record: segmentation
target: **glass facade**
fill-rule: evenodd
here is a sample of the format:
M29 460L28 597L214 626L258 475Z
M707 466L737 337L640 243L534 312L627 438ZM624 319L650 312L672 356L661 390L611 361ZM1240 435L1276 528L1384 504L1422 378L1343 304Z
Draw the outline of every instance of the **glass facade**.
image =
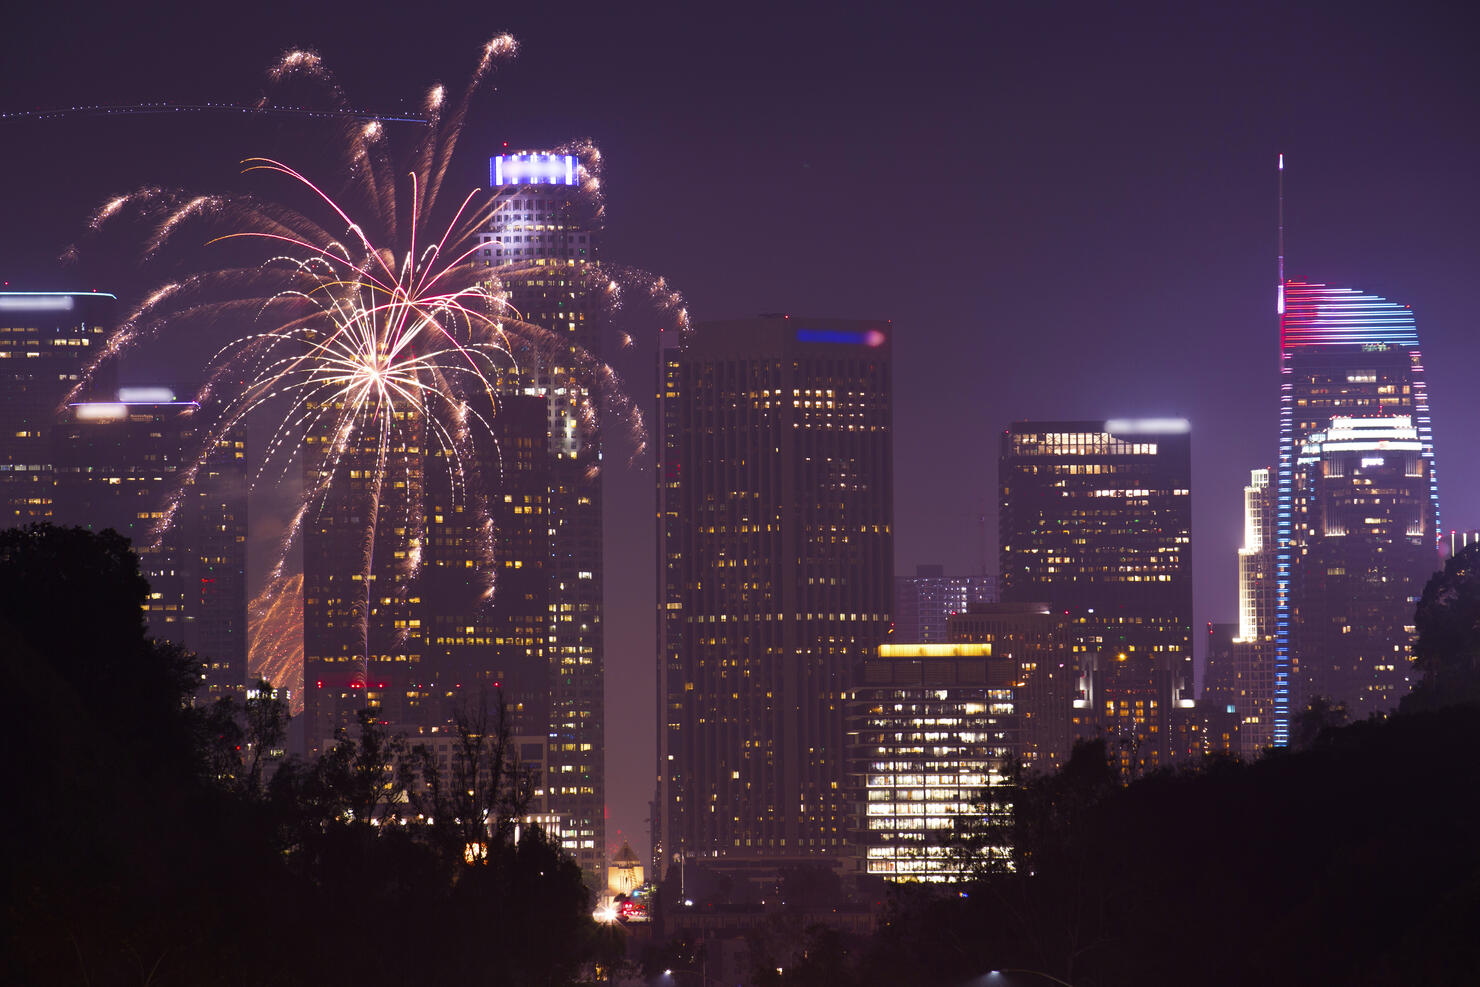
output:
M1308 442L1331 427L1334 418L1408 418L1422 460L1427 499L1422 516L1423 535L1435 550L1440 529L1436 464L1427 392L1415 321L1409 307L1355 290L1286 280L1282 290L1280 431L1275 504L1276 541L1273 718L1273 743L1288 744L1290 717L1309 697L1322 656L1300 643L1305 618L1322 588L1310 552L1316 505L1310 485L1313 476L1298 463ZM1368 571L1381 582L1387 560L1375 559ZM1406 595L1394 595L1390 606L1399 609L1409 607ZM1393 639L1404 661L1408 661L1405 641Z

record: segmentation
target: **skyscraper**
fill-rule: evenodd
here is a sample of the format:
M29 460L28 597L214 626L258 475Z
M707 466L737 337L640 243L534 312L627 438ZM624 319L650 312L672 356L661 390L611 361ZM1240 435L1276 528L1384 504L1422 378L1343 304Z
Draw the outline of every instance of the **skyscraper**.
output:
M549 534L546 659L549 666L549 809L563 818L561 844L577 859L593 888L605 881L605 729L602 619L604 579L600 437L582 430L582 416L594 398L581 367L602 355L599 302L593 281L597 216L581 185L583 164L574 153L524 152L494 156L490 161L490 185L503 201L480 240L480 258L498 273L500 286L520 319L545 331L541 343L514 355L520 369L501 382L503 393L539 397L546 404L549 495L544 508Z
M218 440L192 475L186 472L196 461L203 427L195 401L178 399L169 387L121 387L115 400L74 402L62 414L52 433L55 521L99 531L110 528L129 538L151 590L144 611L151 637L175 642L197 654L203 663L203 690L196 699L206 701L242 691L247 683L247 616L246 593L247 486L246 442L238 430ZM167 512L173 519L156 537L155 528Z
M1080 733L1103 733L1117 743L1127 771L1164 765L1171 758L1169 713L1174 703L1192 700L1193 674L1191 574L1190 431L1185 419L1016 422L1002 434L1000 463L1000 593L1005 602L1045 601L1066 614L1080 681Z
M1288 744L1290 717L1328 677L1329 669L1350 664L1350 657L1321 653L1330 641L1325 625L1342 605L1333 594L1349 592L1329 579L1365 581L1388 601L1382 627L1404 627L1422 583L1414 587L1409 551L1392 540L1414 539L1428 546L1426 573L1436 567L1439 515L1433 439L1424 372L1413 315L1407 307L1356 290L1290 281L1280 283L1281 400L1275 519L1276 547L1273 743ZM1409 662L1408 632L1394 631L1383 652L1401 666ZM1397 500L1410 501L1415 478L1424 486L1422 507L1399 522ZM1331 497L1345 498L1360 516L1355 523L1333 523L1329 511L1345 512ZM1348 491L1340 495L1335 479L1328 470L1342 471ZM1372 446L1354 463L1346 453L1357 451L1353 444ZM1395 442L1404 444L1389 457L1377 445ZM1341 538L1340 563L1327 559ZM1369 426L1356 419L1383 419ZM1315 466L1325 456L1330 466Z
M1240 719L1240 737L1243 753L1250 756L1273 744L1274 660L1276 585L1276 520L1274 492L1271 486L1272 469L1252 469L1249 483L1244 489L1244 542L1238 551L1239 620L1229 644L1231 661L1226 691L1215 698L1235 705Z
M306 745L311 754L331 748L337 730L354 728L359 710L372 709L380 719L398 725L417 723L426 701L426 671L422 666L425 638L420 590L409 560L423 549L426 421L409 405L390 411L390 426L383 439L379 429L357 429L345 440L341 434L342 404L323 406L311 400L307 408L313 416L303 462L305 490L315 491L314 504L303 521L304 704ZM343 440L348 444L339 457L326 457L319 449Z
M51 519L53 453L50 435L61 403L99 353L113 315L115 295L92 292L0 292L0 528ZM107 381L98 382L106 390Z
M843 705L852 675L887 632L892 585L892 434L890 326L880 322L771 316L697 325L685 339L668 338L660 353L657 462L659 563L658 792L654 840L658 879L679 859L768 874L787 861L836 859L846 846L848 821Z

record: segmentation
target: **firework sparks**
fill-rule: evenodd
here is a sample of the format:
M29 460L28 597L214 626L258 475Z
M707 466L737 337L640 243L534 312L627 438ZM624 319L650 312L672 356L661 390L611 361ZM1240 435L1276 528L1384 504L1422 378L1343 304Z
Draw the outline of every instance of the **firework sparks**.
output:
M361 683L369 680L372 612L386 605L386 576L403 596L420 571L426 520L405 473L409 456L436 456L453 494L478 520L482 598L494 594L494 539L482 492L499 481L483 473L496 458L479 453L492 439L498 380L521 367L559 362L580 386L574 426L588 435L615 424L628 432L634 449L643 448L643 420L609 365L511 309L501 279L528 277L539 267L491 268L479 254L479 238L505 203L498 195L475 189L450 209L450 220L433 225L441 184L476 90L493 65L518 49L506 34L488 41L470 83L457 101L439 84L425 98L429 123L402 172L392 164L384 128L377 122L345 121L338 146L349 195L341 200L286 163L262 158L245 161L243 170L286 182L315 205L307 211L240 193L201 195L148 187L108 201L89 221L92 231L129 216L143 222L143 259L154 260L197 231L233 264L176 278L148 293L106 343L93 367L67 400L74 400L100 368L136 345L226 321L251 325L213 357L197 397L206 420L196 464L183 470L155 531L156 539L171 525L186 490L218 441L248 420L270 414L273 421L253 482L283 478L296 460L303 466L304 492L280 543L268 590L253 606L253 670L278 683L282 661L302 663L302 649L286 649L279 626L296 619L283 610L287 596L301 601L303 583L290 584L285 562L304 528L330 508L331 490L352 487L363 500L345 514L361 526L358 616L362 635ZM594 267L567 271L616 306L622 283L642 283L646 297L682 317L682 299L660 280L621 270L612 281ZM323 85L334 105L347 105L343 92L316 53L289 51L268 74L274 82L298 76ZM579 144L581 189L599 216L599 154L588 144ZM382 529L394 530L398 550L384 558Z
M302 713L304 702L302 691L303 647L302 574L296 574L273 582L253 603L249 619L249 649L248 662L249 682L263 679L290 691L290 714L296 716Z

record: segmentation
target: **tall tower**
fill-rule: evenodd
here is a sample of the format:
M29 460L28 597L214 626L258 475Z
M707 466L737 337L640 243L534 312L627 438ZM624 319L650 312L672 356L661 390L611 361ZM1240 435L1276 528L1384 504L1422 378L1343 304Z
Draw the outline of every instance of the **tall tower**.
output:
M892 589L892 392L889 323L771 316L697 325L686 338L665 340L659 365L657 476L659 602L657 879L680 860L765 876L787 861L835 862L847 845L848 808L843 706L854 672L887 633Z
M1132 772L1164 765L1169 761L1172 705L1192 699L1193 673L1191 566L1190 429L1185 419L1016 422L1002 434L1000 466L1000 592L1005 603L1045 601L1065 613L1081 681L1079 733L1102 732L1119 744L1123 765Z
M0 292L0 528L52 519L53 450L52 431L60 404L101 350L116 301L115 295L89 292Z
M1271 479L1271 468L1251 470L1249 484L1244 487L1244 542L1238 553L1239 621L1231 643L1232 665L1228 696L1219 696L1235 705L1240 721L1240 738L1244 754L1252 755L1273 744L1274 661L1276 582L1276 515Z
M305 490L319 491L303 523L304 706L306 747L312 755L332 747L337 730L354 728L359 710L371 709L380 720L397 725L416 722L424 701L424 632L420 593L412 564L422 549L426 422L409 406L373 409L367 416L372 422L383 413L389 416L384 438L376 426L358 428L342 439L343 403L325 407L310 401L308 410L313 416L303 460ZM325 448L344 443L341 456L325 456Z
M605 881L604 709L602 492L600 439L580 426L593 397L581 365L602 358L601 333L594 279L596 215L580 184L581 162L571 153L529 152L494 156L490 162L490 185L503 201L481 238L480 257L495 273L517 318L539 330L539 338L514 353L519 368L501 384L506 393L542 398L546 405L549 494L545 507L549 534L547 659L549 666L549 810L562 818L561 845L576 858L593 887Z
M1393 613L1384 626L1407 625L1423 583L1408 570L1417 564L1427 576L1437 565L1439 511L1433 439L1425 378L1414 317L1408 307L1352 289L1291 281L1282 285L1280 429L1276 508L1276 569L1273 743L1288 744L1290 715L1310 697L1312 686L1324 678L1315 614L1329 612L1334 584L1317 572L1324 554L1313 554L1316 539L1344 538L1342 568L1356 568L1382 587ZM1328 524L1332 503L1321 499L1335 493L1322 470L1348 468L1332 458L1330 466L1309 470L1301 463L1368 442L1403 442L1403 454L1391 458L1397 477L1371 475L1346 496L1362 498L1372 508L1355 527ZM1409 469L1421 470L1424 502L1416 516L1402 523L1402 538L1416 537L1429 547L1424 563L1397 559L1390 540L1389 511L1411 495ZM1406 632L1386 641L1398 664L1408 665L1411 641ZM1383 461L1356 470L1386 470L1390 461L1374 446L1366 455ZM1333 427L1344 437L1331 439Z

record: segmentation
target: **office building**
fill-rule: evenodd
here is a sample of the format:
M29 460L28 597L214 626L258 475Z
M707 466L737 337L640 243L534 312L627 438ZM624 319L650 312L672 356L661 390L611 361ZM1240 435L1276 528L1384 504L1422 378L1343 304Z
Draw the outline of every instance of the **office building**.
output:
M858 797L854 827L863 857L863 872L891 880L958 881L984 870L1008 866L1013 764L1022 752L1018 687L1021 671L1016 658L997 654L994 643L893 643L880 646L877 655L865 661L850 696L848 732L853 768L851 787Z
M849 843L843 706L854 672L888 632L893 585L891 331L888 322L765 316L696 326L685 338L668 338L661 349L658 383L658 818L654 827L656 880L679 860L702 860L711 868L770 875L785 863L840 861Z
M177 398L174 389L156 386L119 388L116 400L75 401L62 411L52 431L55 522L99 531L110 528L129 538L151 590L144 609L150 635L194 651L203 663L203 683L196 701L209 701L227 695L240 696L247 683L247 612L246 589L247 490L246 442L240 430L226 434L200 455L209 435L196 401Z
M1363 706L1396 700L1410 658L1409 621L1415 596L1410 569L1419 565L1409 538L1428 546L1422 566L1427 573L1436 568L1439 514L1433 439L1424 371L1415 321L1408 307L1357 290L1281 280L1276 304L1280 318L1281 372L1280 432L1275 501L1275 594L1273 743L1288 744L1290 716L1312 696L1310 690L1345 680L1356 659L1345 650L1328 655L1321 650L1348 624L1337 622L1342 603L1329 594L1350 591L1387 599L1385 615L1364 611L1381 629L1382 641L1363 632L1362 652L1379 648L1394 677L1360 699ZM1403 443L1402 452L1390 456L1373 448L1360 457L1382 461L1366 467L1348 455L1348 444ZM1332 525L1325 512L1346 513L1348 506L1361 514ZM1413 503L1415 482L1423 486L1421 508ZM1377 419L1370 427L1355 420ZM1331 466L1317 465L1326 456Z
M460 468L447 448L436 447L429 452L426 503L427 536L421 578L422 610L426 639L424 676L431 694L425 723L446 724L502 702L512 733L546 739L550 718L550 670L548 661L550 536L549 531L550 460L546 450L546 402L536 396L504 395L483 415L493 433L478 456L480 468L491 473L478 484L459 483Z
M584 424L601 398L592 391L590 369L602 359L601 302L596 283L598 212L582 181L586 165L574 153L526 152L494 156L490 161L490 186L502 202L480 239L479 256L495 275L511 310L531 331L509 334L518 370L499 382L502 394L539 398L545 403L548 494L542 515L548 523L549 552L545 565L547 621L546 646L551 811L564 817L562 844L579 862L590 886L601 887L605 879L605 729L602 619L604 570L600 438Z
M115 295L92 292L0 292L0 528L45 521L53 518L52 490L54 465L51 434L62 404L98 356L114 316ZM110 380L99 380L99 388L105 393L112 391Z
M894 610L894 639L901 642L922 642L939 643L947 640L946 629L947 619L954 614L965 613L971 604L996 601L996 578L987 574L955 577L944 576L944 567L937 565L918 565L914 577L897 577L895 581Z
M343 404L323 405L307 401L312 424L305 438L303 485L313 498L302 523L303 565L304 707L306 747L311 756L332 748L338 730L356 730L359 710L370 709L381 720L399 726L421 723L428 696L424 656L425 630L420 587L413 561L425 548L424 508L426 421L410 404L387 411L389 426L383 439L377 428L340 431Z
M1004 602L1045 602L1066 616L1079 679L1075 730L1082 735L1102 734L1113 742L1128 773L1156 768L1172 759L1169 712L1177 702L1192 699L1193 669L1190 546L1190 430L1186 420L1136 419L1103 421L1016 422L1002 434L1000 462L1000 593Z
M1044 603L978 603L948 619L948 640L953 643L974 643L990 645L992 657L1012 661L1014 700L1017 712L1019 741L1017 752L1027 770L1050 774L1064 764L1071 750L1071 710L1077 687L1077 670L1064 615Z

